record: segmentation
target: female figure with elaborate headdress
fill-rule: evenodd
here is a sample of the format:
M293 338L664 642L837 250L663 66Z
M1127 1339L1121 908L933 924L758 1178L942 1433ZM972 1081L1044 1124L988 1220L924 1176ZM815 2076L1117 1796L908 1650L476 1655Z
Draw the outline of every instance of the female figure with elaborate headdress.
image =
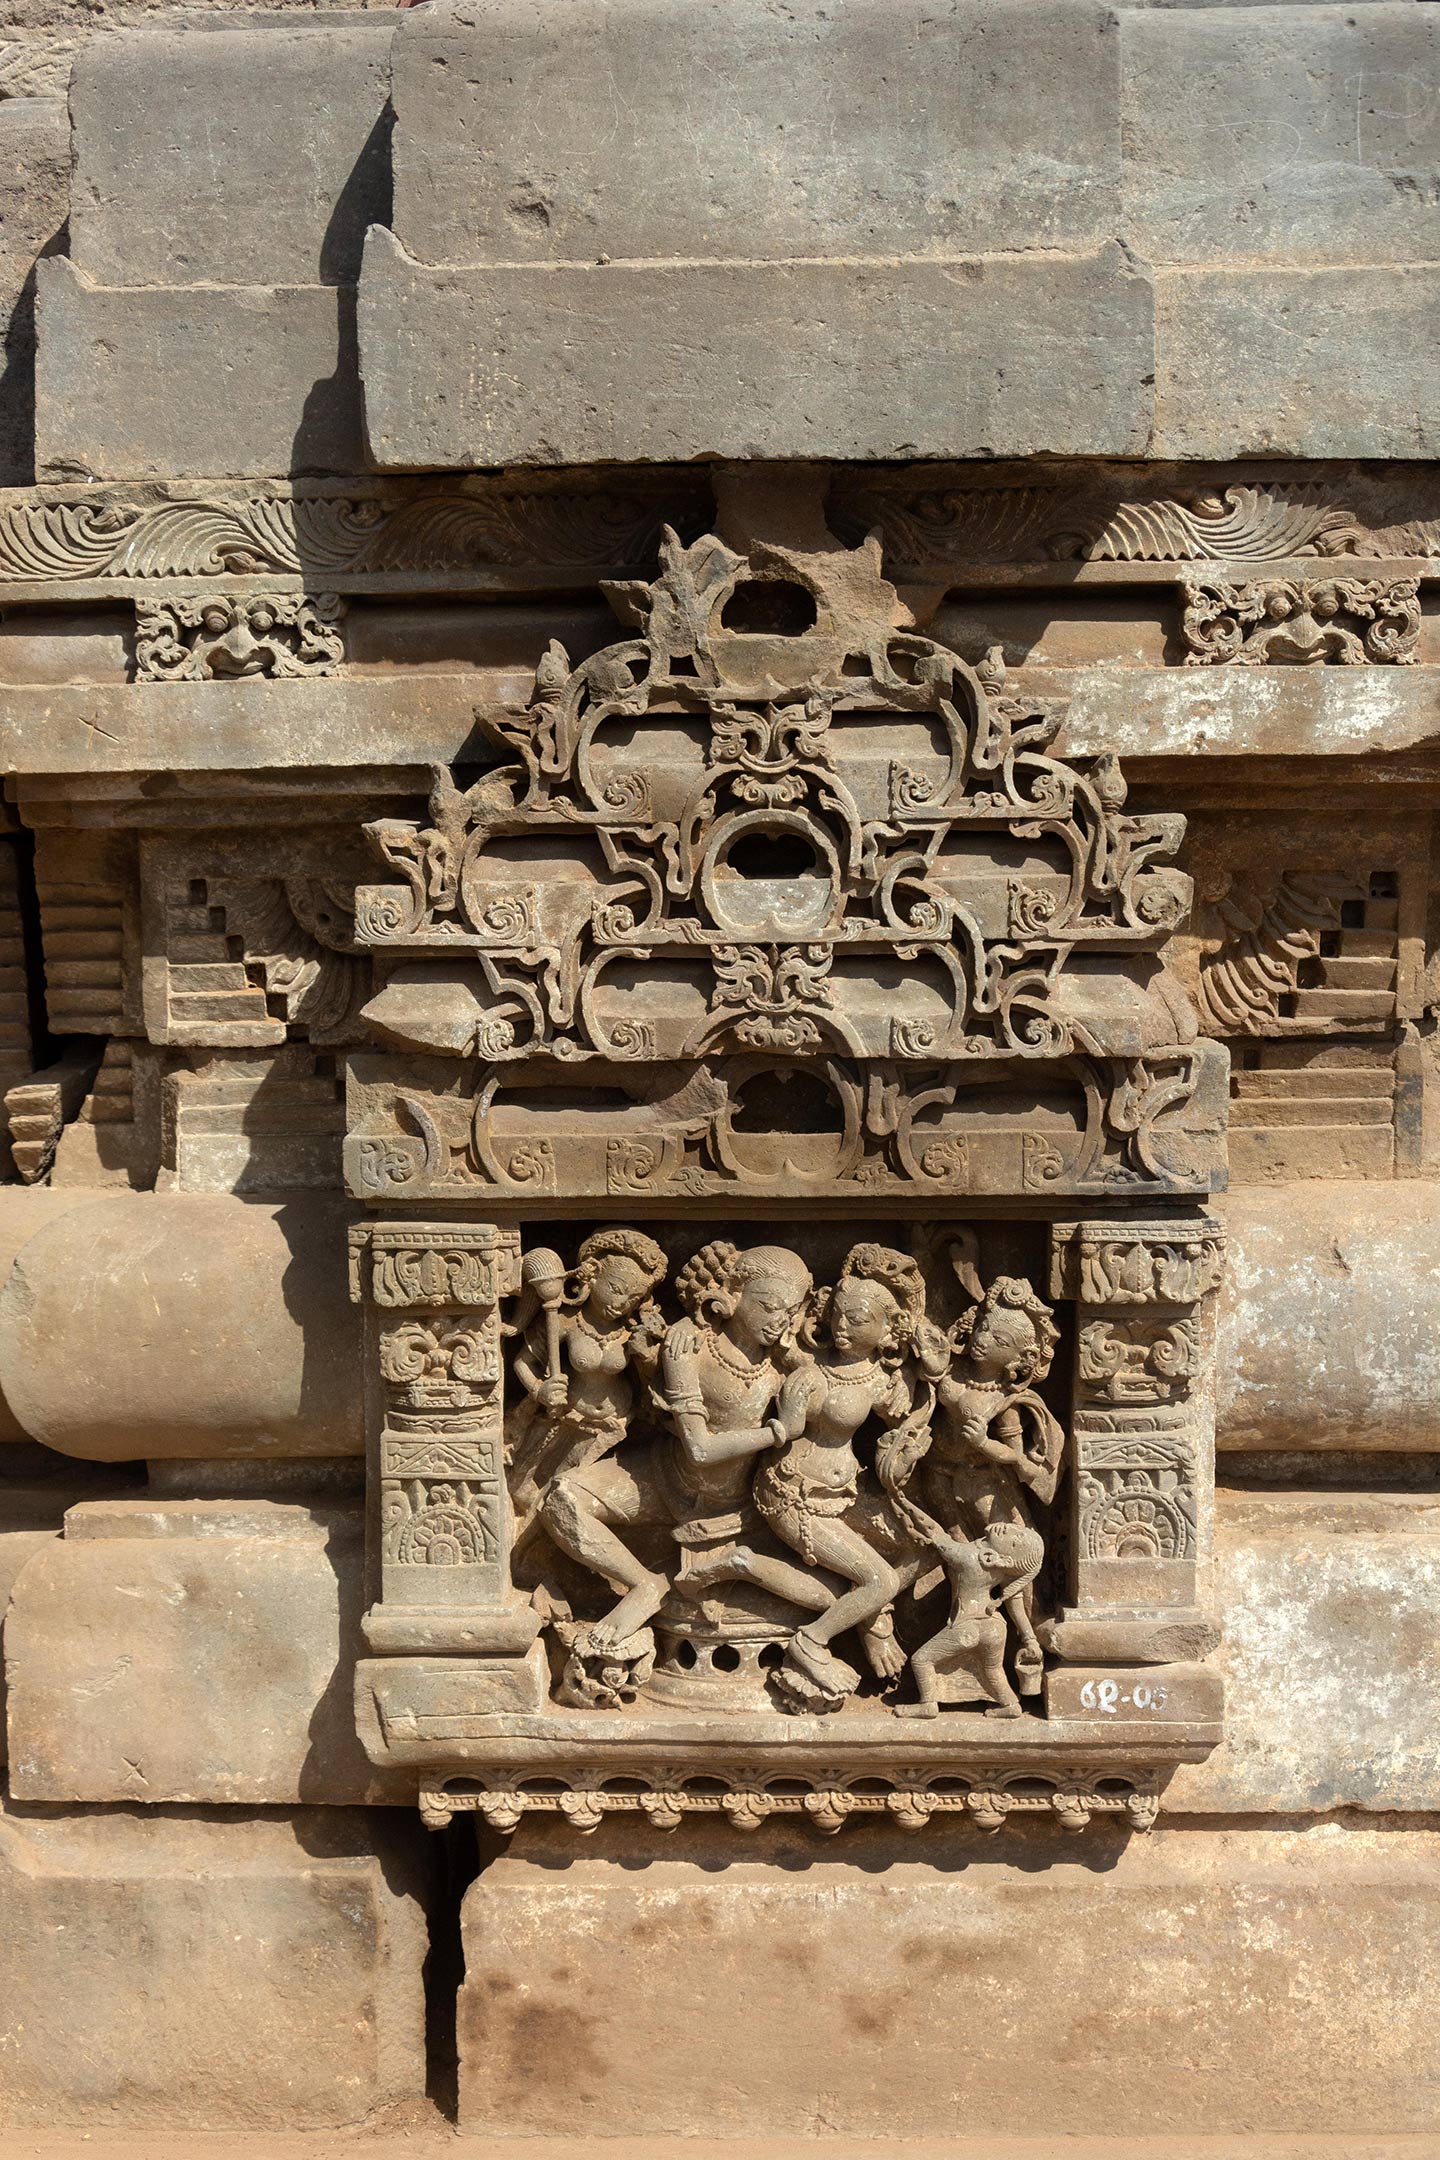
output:
M979 1537L1001 1521L1036 1531L1034 1508L1054 1500L1064 1433L1035 1387L1049 1371L1059 1334L1049 1309L1024 1279L1002 1276L990 1284L977 1306L943 1338L926 1342L920 1362L936 1386L936 1410L932 1422L882 1440L876 1454L881 1483L902 1499L913 1476L929 1513L953 1535ZM1043 1661L1030 1610L1029 1584L1008 1589L1003 1601L1018 1638L1017 1668L1022 1694L1038 1691Z
M667 1258L656 1241L630 1226L610 1226L591 1233L581 1243L575 1269L566 1272L556 1255L539 1251L526 1254L526 1281L535 1309L525 1323L512 1367L524 1396L513 1425L510 1469L518 1548L535 1518L544 1488L556 1478L612 1453L624 1441L635 1406L634 1372L647 1382L654 1374L665 1323L651 1295L666 1274Z

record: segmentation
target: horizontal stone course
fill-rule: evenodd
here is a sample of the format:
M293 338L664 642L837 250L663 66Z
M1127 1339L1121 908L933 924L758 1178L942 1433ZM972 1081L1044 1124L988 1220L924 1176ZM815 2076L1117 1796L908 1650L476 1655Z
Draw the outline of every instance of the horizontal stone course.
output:
M1141 453L1149 436L1152 360L1150 283L1114 246L1090 256L1026 255L982 259L427 269L378 228L368 242L358 311L370 454L379 466L438 467L678 458L877 458L1056 452Z
M570 1830L525 1826L467 1894L460 2016L462 2129L514 2137L558 2136L579 2119L593 2135L935 2137L1025 2127L1032 2136L1213 2131L1421 2130L1431 2125L1437 2061L1431 1994L1440 1977L1440 1891L1425 1830L1166 1827L1143 1836L1093 1822L1082 1836L1012 1825L997 1837L929 1829L897 1852L895 1831L849 1826L837 1841L762 1828L737 1849L730 1829L623 1830L612 1820L579 1846ZM660 2050L653 2038L680 2005L687 2011L685 2046Z
M1119 165L1119 40L1102 0L794 0L785 5L696 0L462 0L403 16L394 47L396 235L417 261L439 264L639 258L758 259L1092 249L1117 229Z
M406 1796L372 1773L357 1739L352 1696L364 1587L362 1508L358 1504L133 1500L71 1509L63 1540L48 1540L19 1575L4 1624L10 1682L11 1790L16 1799L79 1802L142 1801L264 1806L316 1801L329 1805Z
M360 17L352 24L214 30L195 36L157 27L88 42L75 65L71 93L76 160L71 196L70 255L79 273L101 287L354 284L366 227L389 214L388 41Z
M1156 264L1363 264L1433 260L1437 253L1435 200L1440 180L1440 21L1434 8L1400 0L1365 6L1308 6L1299 14L1292 2L1244 18L1217 7L1152 10L1124 26L1125 235L1138 254Z
M423 2091L424 1832L414 1819L318 1808L258 1816L120 1808L37 1814L0 1802L0 2127L248 2129L326 2127L353 2123Z
M296 472L349 472L365 468L354 342L354 297L349 289L317 284L118 288L91 284L70 261L58 257L39 265L37 298L36 469L41 477L229 474L239 478Z
M1216 1664L1225 1684L1226 1739L1204 1765L1181 1765L1164 1795L1166 1814L1290 1814L1359 1808L1424 1816L1440 1813L1440 1650L1433 1621L1440 1590L1440 1498L1402 1493L1221 1492L1217 1497L1215 1610L1223 1632Z
M1199 268L1156 272L1155 456L1199 459L1262 455L1386 458L1434 457L1440 449L1440 389L1429 357L1440 325L1440 270L1433 262L1393 265L1362 262L1348 266Z

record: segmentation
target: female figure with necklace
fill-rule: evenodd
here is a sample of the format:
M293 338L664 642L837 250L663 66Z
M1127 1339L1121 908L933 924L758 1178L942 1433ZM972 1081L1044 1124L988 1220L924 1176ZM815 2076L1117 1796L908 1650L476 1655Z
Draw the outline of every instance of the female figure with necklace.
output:
M1003 1522L1036 1531L1035 1503L1048 1506L1056 1492L1063 1441L1062 1430L1034 1387L1049 1372L1058 1336L1050 1310L1023 1279L998 1276L978 1303L940 1342L927 1342L921 1363L937 1385L936 1414L930 1429L881 1441L876 1458L881 1482L901 1500L913 1474L930 1512L954 1535L982 1538L992 1525ZM1034 1630L1028 1581L1007 1591L1002 1601L1018 1638L1016 1664L1021 1694L1038 1692L1044 1659Z
M854 1690L860 1676L829 1648L837 1636L857 1627L873 1668L881 1678L894 1679L904 1667L890 1612L902 1578L848 1517L857 1505L860 1468L853 1441L872 1413L891 1432L914 1426L912 1390L901 1368L925 1311L925 1283L915 1260L892 1249L869 1243L852 1248L819 1318L830 1342L790 1377L781 1393L778 1415L788 1445L759 1473L756 1502L767 1524L811 1566L827 1569L852 1586L837 1597L827 1593L819 1613L792 1637L777 1683L794 1708L834 1709ZM752 1578L793 1597L805 1579L785 1587L795 1570L758 1560Z
M581 1656L620 1655L638 1666L648 1650L647 1627L672 1585L673 1575L646 1567L617 1533L618 1528L666 1523L683 1552L680 1575L693 1552L724 1550L757 1521L750 1492L756 1457L783 1437L771 1410L794 1355L794 1333L812 1290L810 1271L793 1251L768 1245L743 1251L720 1239L705 1246L677 1273L675 1288L688 1316L668 1330L660 1357L654 1403L666 1414L673 1438L656 1449L629 1449L553 1480L543 1501L543 1520L554 1542L622 1593L614 1609L577 1639Z
M592 1232L580 1245L576 1268L566 1277L558 1314L538 1314L525 1330L512 1367L526 1398L514 1423L511 1469L517 1551L535 1520L543 1488L554 1479L613 1452L625 1438L635 1406L632 1366L646 1382L653 1377L665 1323L651 1296L667 1270L666 1254L654 1240L634 1229L617 1225Z

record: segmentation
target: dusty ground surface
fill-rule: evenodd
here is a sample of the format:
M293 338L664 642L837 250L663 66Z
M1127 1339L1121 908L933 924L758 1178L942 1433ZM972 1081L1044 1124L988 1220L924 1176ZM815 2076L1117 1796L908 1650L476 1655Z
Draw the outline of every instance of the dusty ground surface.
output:
M54 2132L0 2134L2 2160L266 2160L402 2160L623 2160L698 2160L713 2153L723 2160L1440 2160L1440 2133L1434 2136L1196 2137L1133 2140L1101 2138L958 2139L953 2141L821 2140L730 2141L653 2139L497 2140L467 2137L429 2124L410 2128L331 2133L237 2135L196 2133Z

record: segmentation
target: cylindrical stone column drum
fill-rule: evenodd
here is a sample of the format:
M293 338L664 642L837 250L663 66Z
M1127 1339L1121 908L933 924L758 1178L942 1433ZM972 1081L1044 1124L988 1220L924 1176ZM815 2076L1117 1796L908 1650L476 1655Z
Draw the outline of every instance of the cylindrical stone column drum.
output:
M224 1195L124 1194L69 1206L17 1240L35 1194L6 1192L0 1205L0 1263L19 1244L0 1297L0 1380L6 1437L27 1437L70 1456L102 1461L175 1458L343 1456L362 1452L359 1326L345 1283L345 1206L318 1195L284 1203L255 1203Z

